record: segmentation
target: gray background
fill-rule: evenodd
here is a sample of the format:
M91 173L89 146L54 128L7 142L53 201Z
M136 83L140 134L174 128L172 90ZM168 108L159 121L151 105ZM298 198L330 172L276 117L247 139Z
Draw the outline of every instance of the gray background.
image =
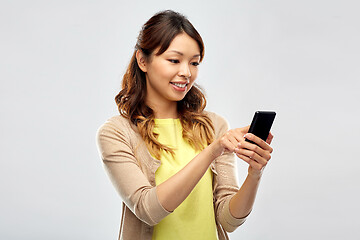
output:
M0 182L1 192L0 239L116 239L120 221L121 201L104 171L95 143L95 131L107 119L117 114L114 98L120 89L121 78L130 59L138 33L143 23L159 10L172 9L184 13L201 33L206 45L205 60L201 66L198 81L205 89L208 99L208 110L217 112L227 118L232 127L241 127L249 124L255 110L274 110L278 112L272 132L275 136L273 157L265 171L252 214L244 225L231 234L232 239L360 239L358 223L359 205L359 139L360 130L359 91L360 22L358 1L290 0L246 1L178 1L174 3L167 1L2 1L0 8L0 51L1 105L0 144L1 149ZM238 161L239 182L243 181L247 171L247 164Z

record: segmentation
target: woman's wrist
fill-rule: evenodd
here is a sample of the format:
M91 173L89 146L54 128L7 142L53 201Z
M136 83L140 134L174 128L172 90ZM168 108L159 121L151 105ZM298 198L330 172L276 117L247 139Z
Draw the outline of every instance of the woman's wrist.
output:
M213 142L206 148L213 159L214 159L222 155L224 151L224 149L221 145L219 140L218 139Z
M248 172L248 176L253 179L256 180L260 180L262 176L263 170L264 169L258 170L256 170L250 166L249 165Z

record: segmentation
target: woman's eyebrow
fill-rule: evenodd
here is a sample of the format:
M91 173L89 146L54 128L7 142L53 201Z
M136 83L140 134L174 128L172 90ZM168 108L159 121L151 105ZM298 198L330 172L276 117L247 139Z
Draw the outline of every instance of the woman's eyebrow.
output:
M185 55L181 52L176 50L171 50L167 52L173 52L178 54L182 56ZM193 58L198 57L200 57L200 54L197 54L193 56Z

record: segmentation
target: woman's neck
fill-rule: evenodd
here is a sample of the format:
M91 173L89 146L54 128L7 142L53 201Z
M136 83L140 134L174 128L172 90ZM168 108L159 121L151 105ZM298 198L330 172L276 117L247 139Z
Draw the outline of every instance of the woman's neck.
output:
M160 119L165 119L169 118L176 119L180 116L178 116L177 107L177 102L164 103L160 104L156 104L148 102L147 104L154 112L155 118Z

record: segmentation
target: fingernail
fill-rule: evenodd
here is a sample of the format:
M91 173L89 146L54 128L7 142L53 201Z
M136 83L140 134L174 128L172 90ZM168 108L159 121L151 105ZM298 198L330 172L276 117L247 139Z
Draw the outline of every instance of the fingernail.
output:
M238 147L241 147L242 144L240 143L238 143Z
M236 152L240 149L236 148L235 147L234 152Z

